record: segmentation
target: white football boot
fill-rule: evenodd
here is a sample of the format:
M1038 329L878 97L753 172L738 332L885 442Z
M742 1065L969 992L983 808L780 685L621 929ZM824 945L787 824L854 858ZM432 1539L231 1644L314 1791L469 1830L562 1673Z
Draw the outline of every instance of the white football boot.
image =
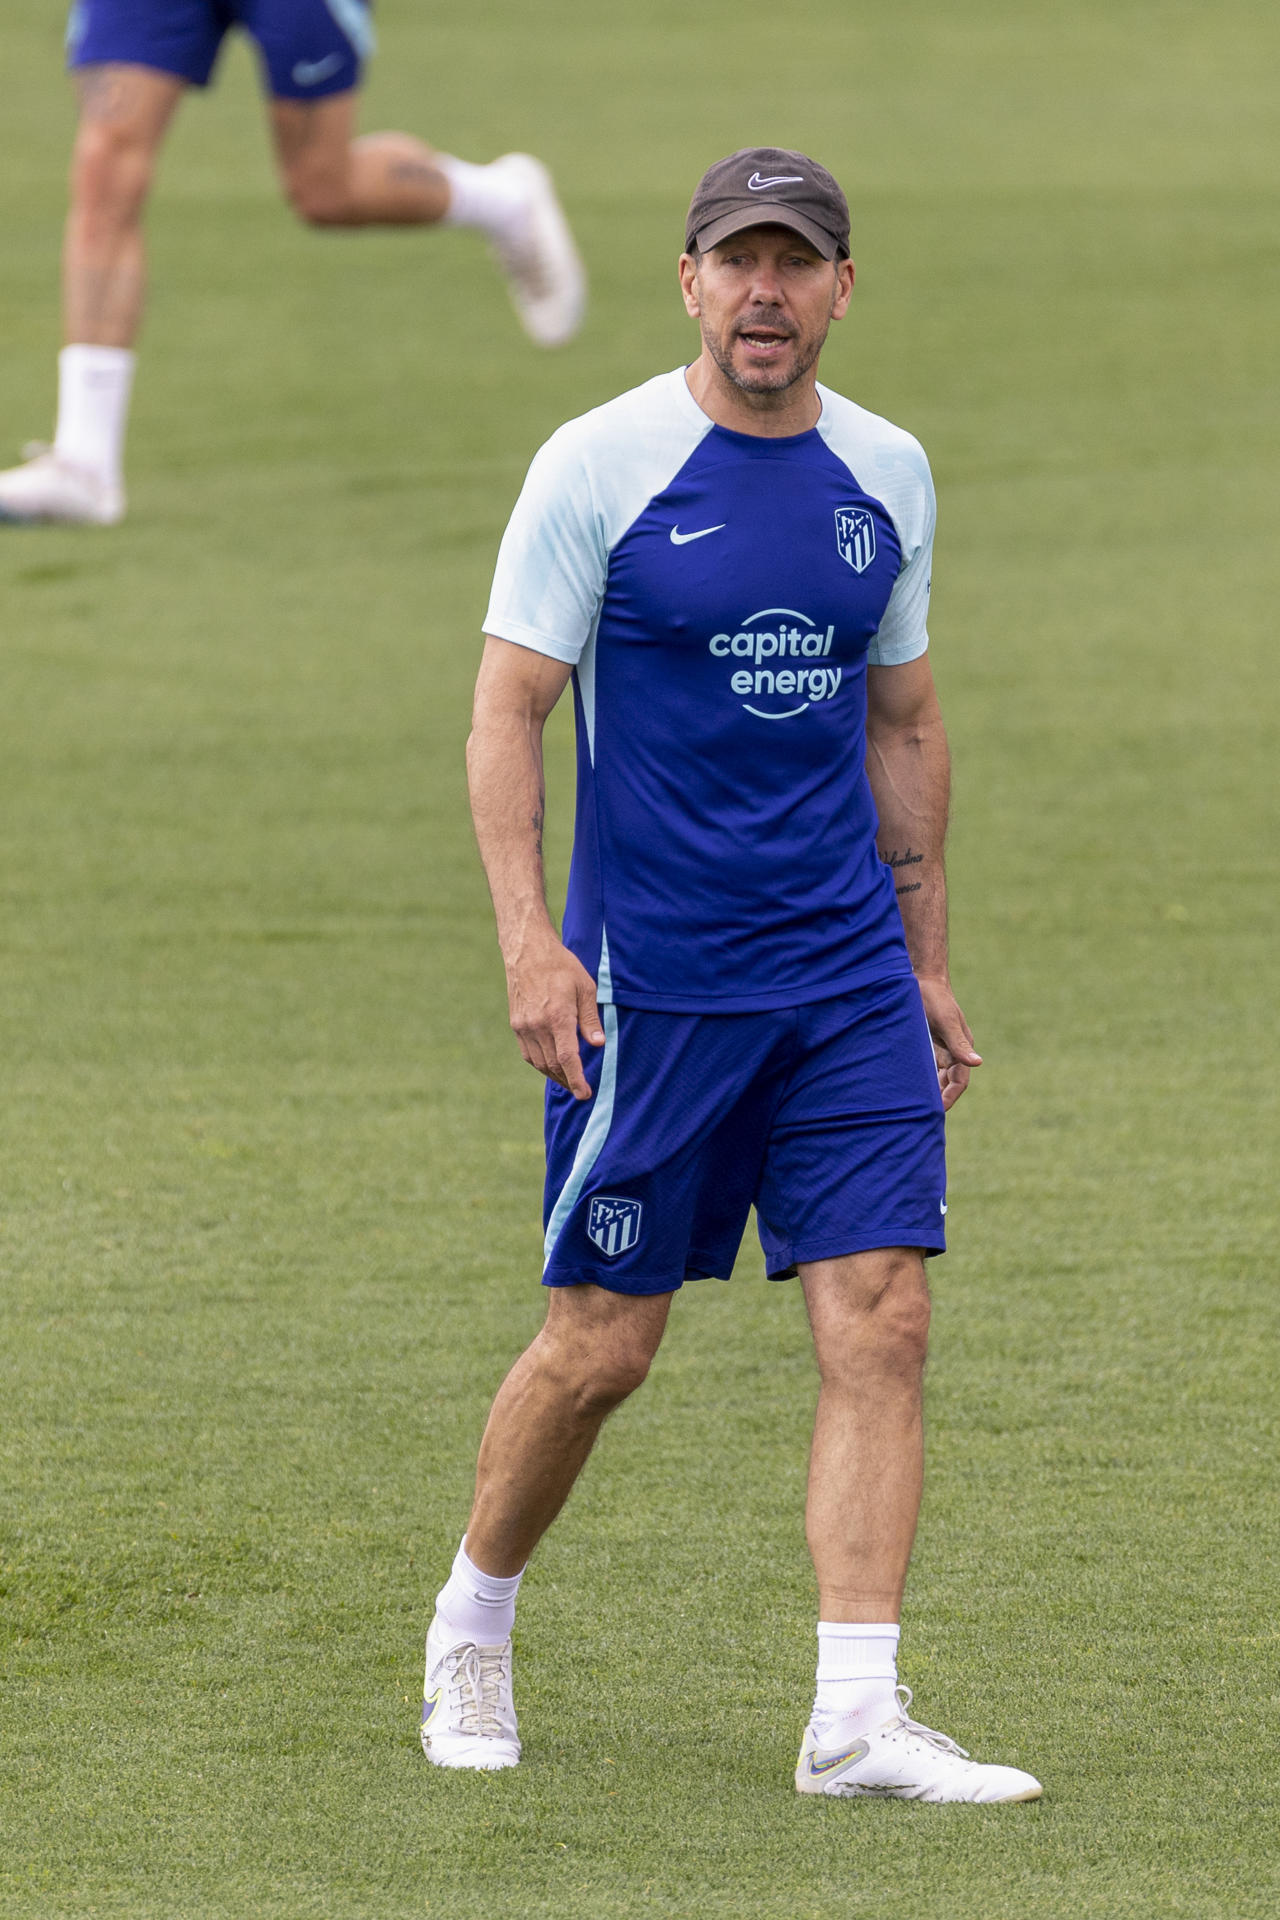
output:
M912 1699L910 1688L898 1687L899 1712L877 1729L826 1748L820 1747L811 1725L806 1731L794 1780L799 1793L851 1797L889 1797L930 1802L960 1802L990 1804L1030 1801L1041 1797L1041 1783L1028 1773L1011 1767L976 1763L953 1740L910 1719L906 1713Z
M64 460L54 449L36 442L24 450L26 457L20 466L0 472L0 522L24 524L44 523L114 525L123 519L126 501L123 486L103 480L98 474Z
M555 193L550 173L536 158L522 153L508 153L490 164L489 172L501 172L526 203L525 216L510 237L493 243L498 262L507 278L511 297L524 330L540 346L551 348L566 344L579 330L586 307L586 275L566 218Z
M468 1639L459 1639L437 1614L428 1629L421 1732L422 1749L428 1760L441 1767L494 1770L517 1765L521 1750L513 1704L511 1672L512 1644L509 1637L502 1645L480 1646Z

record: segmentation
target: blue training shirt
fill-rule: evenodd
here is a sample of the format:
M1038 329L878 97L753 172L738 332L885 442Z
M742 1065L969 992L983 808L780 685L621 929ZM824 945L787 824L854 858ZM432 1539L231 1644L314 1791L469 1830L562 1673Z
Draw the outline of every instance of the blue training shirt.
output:
M865 770L866 664L902 664L925 651L935 501L926 457L910 434L820 386L821 418L812 431L778 440L720 428L699 408L678 368L563 426L536 454L502 542L484 631L573 665L579 773L574 846L563 932L565 943L597 978L600 1002L676 1012L741 1012L804 1004L910 970L892 874L876 853L877 818Z

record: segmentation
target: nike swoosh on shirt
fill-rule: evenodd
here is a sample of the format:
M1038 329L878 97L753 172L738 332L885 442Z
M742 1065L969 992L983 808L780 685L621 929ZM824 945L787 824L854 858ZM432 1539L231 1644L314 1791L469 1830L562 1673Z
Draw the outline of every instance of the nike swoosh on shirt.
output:
M670 539L672 544L679 546L704 537L717 531L723 530L727 523L719 523L718 525L682 534L677 527L673 526L670 532Z
M298 61L292 69L292 78L299 86L310 86L333 75L343 64L344 56L339 53L333 53L315 62Z
M799 184L804 183L805 176L776 176L762 177L755 171L747 183L748 191L759 191L783 184Z

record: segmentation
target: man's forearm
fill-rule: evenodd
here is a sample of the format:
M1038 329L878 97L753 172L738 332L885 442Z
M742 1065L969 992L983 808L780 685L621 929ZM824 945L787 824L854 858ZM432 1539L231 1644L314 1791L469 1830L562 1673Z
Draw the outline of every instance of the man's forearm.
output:
M522 716L503 712L477 721L467 744L467 765L472 814L479 848L494 907L500 948L509 964L518 958L531 936L555 935L546 904L542 843L545 795L540 731Z
M951 1108L967 1087L972 1069L981 1064L971 1033L950 986L947 944L947 902L943 854L949 806L950 766L946 735L926 657L899 667L869 669L867 773L879 815L878 848L894 873L906 940L933 1042L943 1109Z
M597 985L578 959L563 946L547 911L542 853L544 798L542 739L544 722L568 680L569 668L490 637L478 679L472 731L466 752L474 826L494 905L499 940L506 971L511 1023L526 1061L582 1101L592 1098L578 1048L579 1033L593 1047L604 1046L605 1036L596 1001Z
M948 974L946 890L944 848L949 803L950 769L946 737L940 718L871 736L867 766L879 817L878 845L882 859L892 868L909 953L916 973L946 980Z

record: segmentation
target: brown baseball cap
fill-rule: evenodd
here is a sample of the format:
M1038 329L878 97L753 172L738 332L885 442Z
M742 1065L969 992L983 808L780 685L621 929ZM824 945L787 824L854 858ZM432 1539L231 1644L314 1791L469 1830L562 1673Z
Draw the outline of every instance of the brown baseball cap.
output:
M739 230L756 225L783 225L799 233L827 259L849 255L850 217L845 195L831 173L800 152L767 147L742 149L710 166L695 190L686 221L686 252L695 243L705 251Z

